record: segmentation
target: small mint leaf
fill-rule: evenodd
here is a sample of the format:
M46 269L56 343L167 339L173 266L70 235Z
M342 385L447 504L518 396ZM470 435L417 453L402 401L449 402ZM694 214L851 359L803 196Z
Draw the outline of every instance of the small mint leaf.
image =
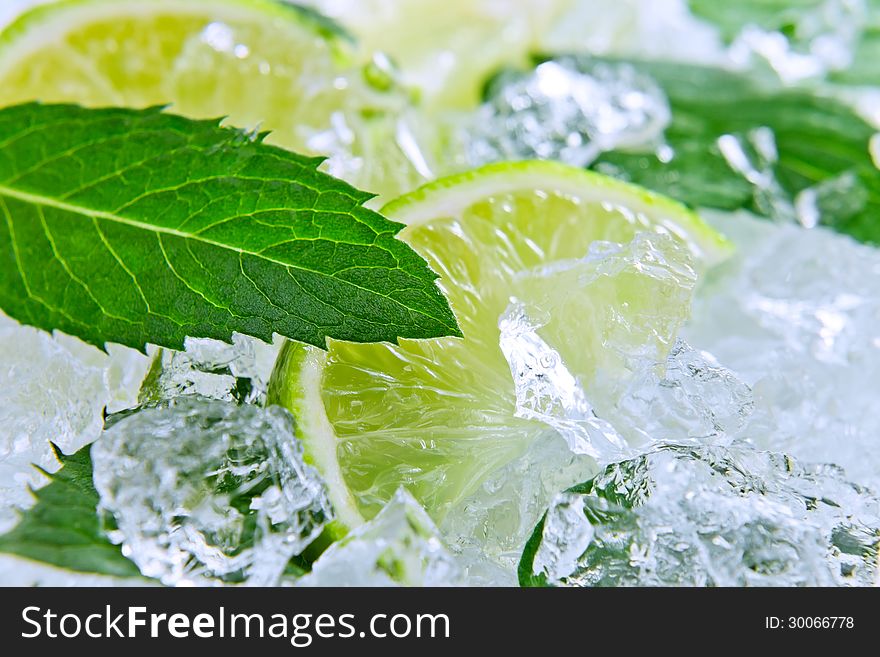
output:
M76 571L122 577L139 577L139 571L133 563L123 556L120 547L111 543L102 531L97 511L99 497L92 482L92 464L88 445L69 457L65 455L53 444L56 455L63 467L55 474L45 473L52 480L44 487L33 492L37 503L24 512L18 525L5 535L0 536L0 551Z

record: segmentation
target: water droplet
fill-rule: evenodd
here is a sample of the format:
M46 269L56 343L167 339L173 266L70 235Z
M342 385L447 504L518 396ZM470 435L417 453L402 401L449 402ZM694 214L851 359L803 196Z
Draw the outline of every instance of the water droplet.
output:
M232 29L227 25L221 22L212 22L205 27L201 34L201 40L216 51L221 52L228 52L232 51L234 45L234 35Z

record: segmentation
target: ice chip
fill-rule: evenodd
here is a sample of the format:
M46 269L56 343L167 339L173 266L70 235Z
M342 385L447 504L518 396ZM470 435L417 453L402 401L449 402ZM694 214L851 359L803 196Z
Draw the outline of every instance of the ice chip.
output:
M102 411L122 409L136 402L138 386L148 367L148 359L134 350L111 344L106 353L64 334L52 335L34 328L22 326L0 313L0 419L3 429L0 436L0 533L16 522L16 508L30 505L33 500L26 487L37 486L46 481L33 466L35 464L49 471L55 471L59 465L48 442L55 442L65 454L74 452L95 439L102 429Z
M880 501L871 492L848 482L839 468L824 466L803 466L784 455L746 449L668 447L648 455L609 466L595 478L556 498L528 549L523 564L526 577L554 585L581 586L815 586L877 584L877 544L880 539Z
M451 549L467 572L468 585L512 586L516 584L515 567L525 541L556 493L561 490L595 475L598 470L595 460L587 455L573 453L562 437L548 425L546 435L536 436L522 456L494 473L465 503L465 513L450 515L439 524L444 536L449 537Z
M344 538L330 547L314 564L311 573L300 579L298 584L302 586L449 586L463 583L462 573L454 558L439 538L439 532L424 510L408 492L401 487L372 521L355 529Z
M706 213L706 217L727 233L737 246L737 255L703 282L696 295L692 317L682 333L684 338L712 354L753 389L754 407L743 433L758 448L788 453L802 461L835 463L845 468L850 479L880 490L880 452L876 448L880 419L877 413L876 373L880 366L880 251L818 226L814 230L762 221L741 213L734 215Z
M100 495L99 509L107 521L110 539L122 545L123 552L136 563L145 576L157 578L167 585L201 585L238 581L250 585L275 585L290 559L307 547L333 515L321 479L311 467L305 465L289 414L279 407L261 408L193 397L182 397L163 407L142 409L113 423L92 447L95 485Z
M868 202L868 193L854 172L849 171L829 179L824 180L799 192L795 199L795 208L798 220L805 228L812 228L820 224L831 226L842 224L862 211Z
M661 89L651 78L626 64L595 61L588 58L564 57L542 63L531 73L502 75L491 88L487 102L478 110L463 142L470 165L510 159L554 159L578 166L588 166L604 151L620 148L650 147L662 140L663 131L670 119L669 105Z
M575 493L564 492L554 498L543 524L541 548L535 557L533 566L536 572L544 572L551 581L560 581L567 577L578 568L578 560L593 541L595 531L593 526L585 514L584 496Z
M193 395L225 401L262 404L265 400L270 375L280 347L280 340L270 345L257 339L235 333L230 343L204 338L186 338L184 351L162 350L156 354L150 374L144 382L140 395L140 403L157 403L183 396Z

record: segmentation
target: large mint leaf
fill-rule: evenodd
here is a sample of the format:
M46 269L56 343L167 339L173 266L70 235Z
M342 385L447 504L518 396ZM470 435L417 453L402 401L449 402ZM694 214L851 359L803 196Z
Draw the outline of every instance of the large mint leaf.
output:
M654 153L611 152L603 155L595 164L600 170L615 171L632 181L674 197L690 205L732 210L743 207L764 214L768 210L756 203L754 186L728 163L718 145L719 137L730 134L745 142L747 134L758 128L769 128L774 135L778 159L772 171L786 197L792 200L805 189L843 177L851 179L851 191L844 190L834 207L822 216L823 223L865 242L880 243L880 171L871 159L869 141L876 131L845 104L810 91L764 86L746 76L717 69L666 62L629 62L655 78L668 96L672 111L672 121L664 135L675 156L665 163Z
M0 537L0 552L21 556L76 571L124 577L140 576L136 566L123 556L120 547L111 543L102 531L96 509L99 498L92 481L92 465L89 448L85 447L71 456L66 456L56 449L56 454L63 466L56 474L46 474L52 479L49 484L35 492L36 504L24 513L19 524L8 533Z
M371 196L315 169L321 161L270 146L240 131L219 127L217 121L194 121L155 110L85 109L77 106L29 104L0 109L0 308L19 321L49 330L58 329L101 347L107 340L139 348L148 342L179 349L187 335L228 340L234 330L269 341L273 332L322 347L327 337L356 341L379 341L461 334L454 318L435 282L436 275L411 248L394 237L401 226L362 206Z

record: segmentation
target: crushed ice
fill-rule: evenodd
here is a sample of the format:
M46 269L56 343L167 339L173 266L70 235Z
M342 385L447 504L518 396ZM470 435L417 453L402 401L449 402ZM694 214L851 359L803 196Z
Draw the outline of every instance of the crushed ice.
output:
M33 467L34 463L49 472L57 471L59 464L49 445L53 441L64 453L72 453L95 439L101 433L104 407L111 411L120 410L135 402L140 381L148 366L149 360L137 351L116 345L109 345L107 353L60 333L53 335L34 328L22 326L0 313L0 426L4 427L0 435L0 533L12 527L17 518L16 509L29 506L33 501L27 487L45 483L45 478Z
M559 345L541 334L557 309L514 302L502 318L500 345L514 376L518 415L542 421L575 452L592 455L621 486L630 481L633 497L621 508L621 499L567 492L556 500L547 515L542 546L535 558L535 570L554 582L583 585L609 584L668 585L868 585L877 582L878 507L874 491L880 485L874 375L880 368L880 252L821 227L809 232L795 225L715 213L712 220L741 247L736 258L710 273L699 288L694 316L684 331L687 340L706 350L696 350L679 337L662 361L623 339L605 345L622 353L629 372L618 385L606 378L598 388L567 366ZM589 296L589 278L581 277L579 291L579 297Z
M558 495L547 513L531 565L533 574L554 585L583 586L795 586L877 585L877 558L880 535L880 500L867 490L848 482L835 466L802 466L785 455L748 449L668 447L654 453L610 466L581 488Z
M704 280L697 292L691 321L684 328L684 338L710 352L752 388L755 402L748 430L749 438L759 448L785 452L805 462L828 462L843 466L851 479L880 491L880 450L876 449L880 428L877 406L876 375L880 368L880 251L822 227L807 232L795 225L781 225L759 220L744 213L732 215L708 212L704 215L739 246L735 257Z

